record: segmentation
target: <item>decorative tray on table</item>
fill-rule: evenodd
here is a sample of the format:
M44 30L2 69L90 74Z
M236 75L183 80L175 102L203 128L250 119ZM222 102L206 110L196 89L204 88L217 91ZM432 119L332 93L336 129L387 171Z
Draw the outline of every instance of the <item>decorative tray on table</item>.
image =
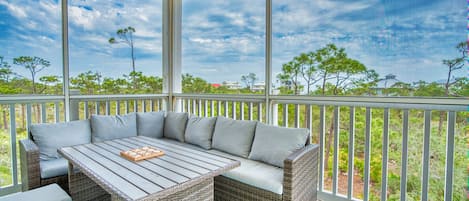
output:
M132 161L139 161L156 157L162 156L164 155L164 151L157 149L153 147L148 146L144 146L144 147L134 149L120 152L120 155L125 158Z

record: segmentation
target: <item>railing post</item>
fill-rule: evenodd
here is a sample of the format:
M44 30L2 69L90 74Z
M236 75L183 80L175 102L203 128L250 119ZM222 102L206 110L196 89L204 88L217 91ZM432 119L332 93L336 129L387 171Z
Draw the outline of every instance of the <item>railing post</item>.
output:
M70 121L77 120L79 120L79 101L77 100L70 100ZM70 89L70 92L69 92L71 96L76 95L80 95L80 91L77 89ZM87 118L86 116L85 118Z

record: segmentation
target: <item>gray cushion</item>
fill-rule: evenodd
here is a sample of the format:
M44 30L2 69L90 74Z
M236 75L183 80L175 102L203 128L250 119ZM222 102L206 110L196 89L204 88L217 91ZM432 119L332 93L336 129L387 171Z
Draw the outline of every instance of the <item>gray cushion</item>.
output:
M216 117L198 117L194 115L192 115L188 120L188 121L185 133L185 141L192 144L197 145L201 147L206 149L210 149L211 147L212 137L215 124L216 120Z
M309 133L308 129L298 128L283 128L274 126L270 126L262 123L258 123L257 126L254 140L250 155L249 156L250 159L262 161L279 167L284 167L284 161L290 154L299 149L305 146L307 137L309 137Z
M163 111L159 111L161 112L155 112L137 113L137 127L138 135L141 135L150 137L159 138L163 137L164 125L164 120L165 120Z
M120 138L128 137L137 136L136 113L129 113L131 114L123 115L106 116L102 115L91 115L92 140L94 142L98 142Z
M220 151L215 150L211 150L207 152L219 155L236 160L240 161L241 165L221 175L240 182L246 184L265 190L281 195L283 192L283 169L260 162L234 156Z
M40 153L40 160L51 160L61 158L57 151L58 148L80 144L85 144L91 142L91 133L90 124L89 120L84 120L82 121L74 121L63 123L41 124L30 125L30 131L36 144L38 145Z
M38 188L24 192L21 192L8 195L1 197L0 196L0 201L31 201L35 200L40 201L72 201L71 197L62 189L58 185L54 183L55 184L49 184L49 185Z
M165 117L164 135L165 137L177 140L183 142L184 142L184 135L186 127L186 125L188 117L188 113L187 113L168 112L166 118Z
M216 121L215 128L212 141L212 147L219 150L239 156L247 157L250 151L252 143L254 136L254 132L257 122L251 121L235 120L219 116Z
M45 161L41 160L40 163L40 171L41 177L42 179L65 175L68 173L68 161L63 158L59 158L61 159L49 160Z

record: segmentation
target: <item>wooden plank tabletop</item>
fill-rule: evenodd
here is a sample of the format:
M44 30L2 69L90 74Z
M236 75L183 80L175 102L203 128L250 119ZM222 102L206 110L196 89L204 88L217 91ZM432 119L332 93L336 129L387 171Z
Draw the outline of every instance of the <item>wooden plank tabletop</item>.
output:
M141 136L125 138L97 143L80 145L69 147L60 148L58 152L62 155L85 174L110 193L121 197L126 200L139 200L151 197L155 199L165 197L179 190L190 187L208 178L214 177L241 165L238 161L233 160L199 150L190 148L158 139ZM159 157L136 162L131 161L124 158L119 155L121 151L142 147L145 146L151 146L164 151L166 155Z

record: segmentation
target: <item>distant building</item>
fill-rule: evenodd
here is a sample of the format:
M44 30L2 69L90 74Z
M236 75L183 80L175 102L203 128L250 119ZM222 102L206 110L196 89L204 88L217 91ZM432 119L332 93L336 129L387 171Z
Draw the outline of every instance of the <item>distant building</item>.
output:
M397 78L396 80L396 76L392 74L389 74L385 76L386 77L381 79L377 82L377 86L371 89L375 90L376 94L378 95L382 95L389 96L393 94L387 94L386 89L394 88L396 83L400 82Z
M228 88L229 89L235 89L233 90L241 89L242 87L240 83L236 81L224 81L222 84L222 86L224 86Z
M264 91L265 89L265 82L260 82L253 84L251 91Z

